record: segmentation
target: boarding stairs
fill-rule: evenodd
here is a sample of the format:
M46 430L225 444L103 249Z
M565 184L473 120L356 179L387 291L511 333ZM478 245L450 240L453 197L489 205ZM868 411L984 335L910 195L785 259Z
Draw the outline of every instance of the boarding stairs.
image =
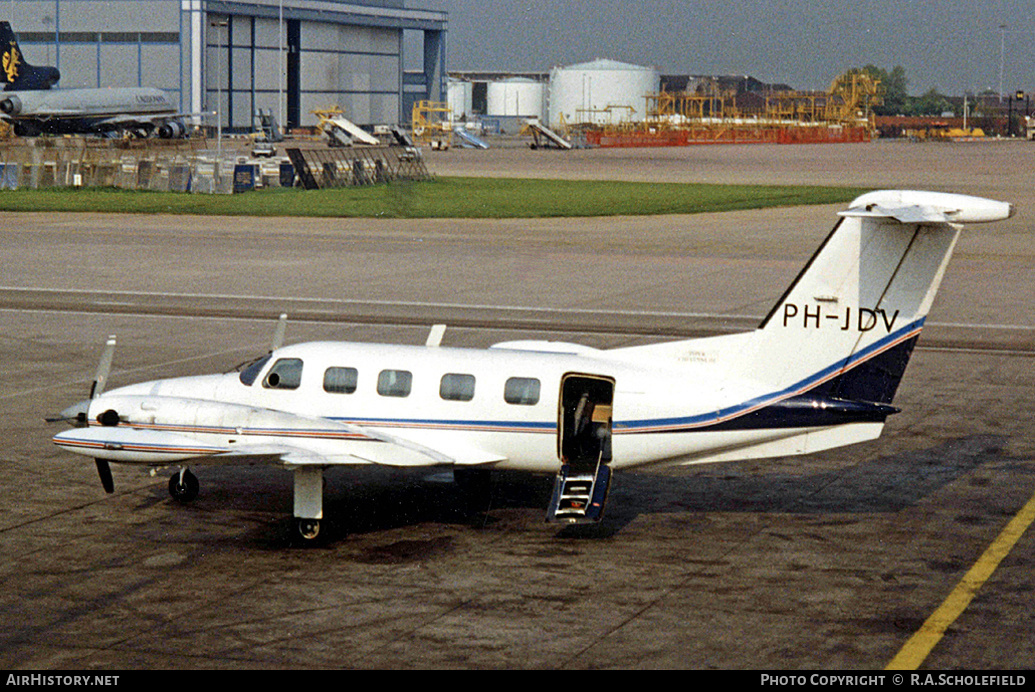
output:
M602 453L595 465L563 463L556 477L554 490L547 514L547 521L553 523L585 524L599 522L602 518L612 475L610 467L602 461Z
M351 121L346 118L341 110L335 109L312 111L320 120L319 127L327 137L331 146L341 146L348 147L358 143L374 146L380 145L380 140Z
M328 134L340 143L347 146L355 142L375 146L380 144L380 141L375 137L350 121L340 116L330 119L327 124L328 126Z
M530 119L526 121L526 128L533 138L532 148L535 149L554 146L560 149L567 150L573 149L573 145L547 126L543 125L538 119Z
M279 142L283 141L283 135L277 122L276 118L271 111L261 109L257 109L254 116L253 121L254 129L261 139L270 142Z
M468 148L489 149L489 145L483 140L472 133L462 126L458 126L454 128L454 132L460 140L461 146Z
M415 145L411 137L398 127L393 125L390 129L391 134L399 146L410 147L414 147Z

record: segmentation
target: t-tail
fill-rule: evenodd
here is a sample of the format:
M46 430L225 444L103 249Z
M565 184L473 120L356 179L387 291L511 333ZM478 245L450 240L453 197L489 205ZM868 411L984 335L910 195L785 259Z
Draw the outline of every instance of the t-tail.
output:
M730 392L729 404L714 413L707 430L817 430L849 424L863 424L853 436L844 434L802 445L794 454L876 437L886 417L898 410L891 405L944 274L962 224L1003 220L1014 213L1011 204L969 196L920 191L877 191L855 199L812 258L755 331L737 334L622 349L618 353L625 358L713 363L720 370ZM773 450L759 448L750 455L790 454L785 446ZM749 457L742 448L727 455L712 455L709 460Z
M855 198L826 240L756 331L754 355L750 378L777 384L777 390L783 399L807 393L812 400L875 405L874 414L889 408L937 292L963 223L998 221L1013 215L1011 204L963 195L914 191L877 191Z
M0 61L2 69L2 79L5 91L27 91L51 89L60 79L60 72L54 67L41 67L33 66L25 62L16 36L9 22L4 21L0 23L0 48L3 52Z

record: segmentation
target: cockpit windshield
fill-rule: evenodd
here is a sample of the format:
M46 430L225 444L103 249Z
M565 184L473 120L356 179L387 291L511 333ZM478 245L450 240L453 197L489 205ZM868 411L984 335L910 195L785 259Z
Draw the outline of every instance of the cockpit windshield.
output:
M251 386L255 381L263 368L270 359L271 353L250 361L243 363L237 368L240 372L240 379L241 383L247 386Z

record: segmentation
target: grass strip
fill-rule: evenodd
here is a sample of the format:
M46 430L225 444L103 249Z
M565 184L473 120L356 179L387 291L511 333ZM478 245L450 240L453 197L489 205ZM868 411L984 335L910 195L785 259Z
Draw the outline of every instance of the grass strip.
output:
M502 218L585 217L627 215L687 214L785 206L844 203L864 191L858 188L808 186L710 185L704 184L490 178L443 177L420 183L405 182L362 187L306 191L298 188L257 190L233 195L217 195L121 190L112 188L0 190L0 211L70 212L325 217L436 218Z

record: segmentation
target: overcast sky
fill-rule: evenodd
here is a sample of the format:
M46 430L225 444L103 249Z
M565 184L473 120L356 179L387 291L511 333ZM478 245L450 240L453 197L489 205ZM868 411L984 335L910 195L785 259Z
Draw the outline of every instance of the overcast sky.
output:
M546 3L511 0L441 0L449 15L447 64L450 70L547 71L553 67L604 58L657 67L664 74L748 74L766 82L785 83L797 89L825 89L845 69L870 63L889 70L899 64L905 68L911 94L918 95L933 87L948 95L999 89L1001 39L1005 38L1003 87L1006 92L1019 88L1035 92L1035 2L1031 0L987 0L976 2L925 0L746 0L704 1L676 0L554 0Z

